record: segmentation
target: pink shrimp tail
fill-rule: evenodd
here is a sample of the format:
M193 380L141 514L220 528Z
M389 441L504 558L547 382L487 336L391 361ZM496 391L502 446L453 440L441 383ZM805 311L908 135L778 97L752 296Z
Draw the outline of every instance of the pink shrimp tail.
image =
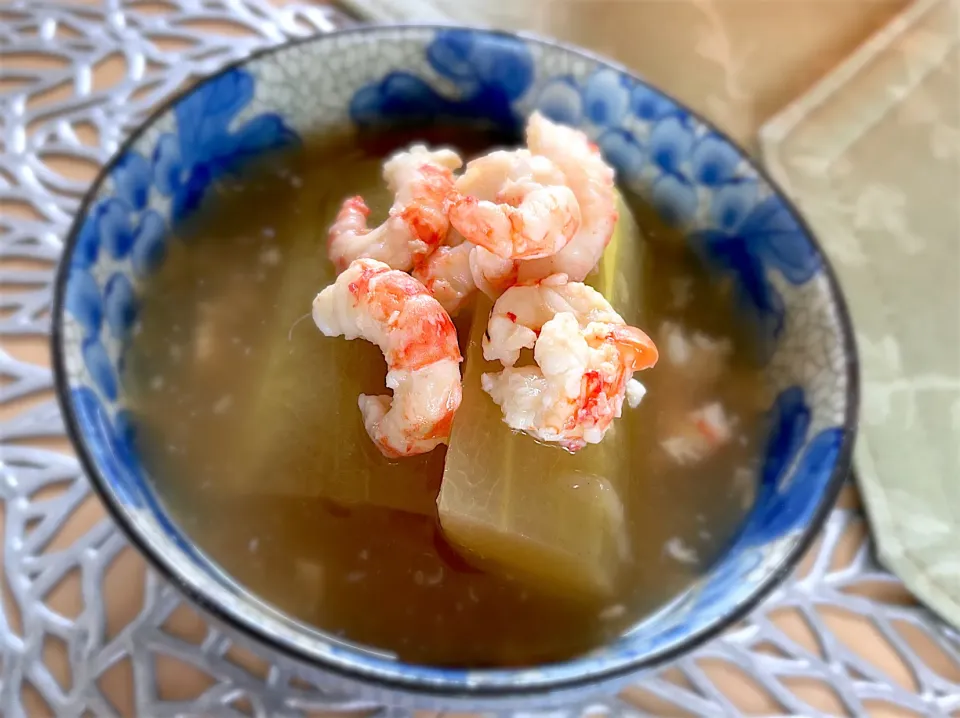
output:
M615 343L627 359L626 363L631 371L638 371L652 367L657 363L659 356L658 350L652 339L644 332L638 328L626 325L613 325L608 335L609 339Z

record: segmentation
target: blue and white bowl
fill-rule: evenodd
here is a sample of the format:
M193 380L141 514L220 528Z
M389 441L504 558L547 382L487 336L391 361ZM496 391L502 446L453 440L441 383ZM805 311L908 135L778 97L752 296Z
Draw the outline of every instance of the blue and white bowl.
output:
M848 315L834 277L808 228L773 183L727 138L687 109L621 67L573 48L531 38L480 30L428 27L366 27L285 45L228 68L159 109L125 144L93 185L69 237L58 279L53 340L58 388L69 431L94 486L135 545L194 600L223 623L359 697L428 707L555 704L616 687L632 674L689 650L743 616L789 572L821 526L849 469L858 405L856 357ZM127 411L122 382L124 348L136 324L141 284L164 260L171 225L193 212L208 190L250 157L319 132L457 120L520 128L533 110L586 131L616 168L622 186L644 198L684 233L718 275L734 280L740 308L754 319L766 347L767 379L776 389L755 504L734 541L705 578L681 598L613 644L574 660L522 670L456 670L410 665L357 648L278 613L244 591L203 556L163 509L134 450L134 425Z

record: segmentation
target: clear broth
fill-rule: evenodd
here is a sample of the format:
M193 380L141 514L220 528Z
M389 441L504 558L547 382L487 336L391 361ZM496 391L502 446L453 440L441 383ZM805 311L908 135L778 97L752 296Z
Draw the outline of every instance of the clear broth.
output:
M443 468L443 448L423 457L389 463L370 445L355 404L358 393L384 393L385 365L375 345L322 337L307 315L314 295L336 277L326 257L326 231L345 195L364 194L378 219L390 204L379 174L384 155L413 139L453 145L469 156L505 142L503 137L458 132L417 138L395 136L306 143L295 152L275 155L213 191L188 225L178 228L162 267L144 289L138 332L127 353L124 380L138 423L138 451L172 517L211 559L256 595L297 618L344 638L392 652L405 661L452 666L518 666L570 658L619 636L688 587L722 551L751 503L765 397L759 371L751 364L750 329L737 321L728 287L712 282L681 236L661 223L650 208L627 197L641 231L642 259L635 271L634 305L617 308L627 320L653 334L664 320L734 342L732 361L716 382L678 383L666 362L639 376L649 391L639 408L625 411L615 430L632 437L623 458L633 479L621 489L633 557L614 603L571 601L467 564L444 540L433 505ZM667 456L659 442L676 414L717 399L737 418L737 440L702 464L680 467ZM376 506L362 500L378 491L391 494ZM463 336L469 330L469 311L456 320ZM365 483L358 499L353 477Z

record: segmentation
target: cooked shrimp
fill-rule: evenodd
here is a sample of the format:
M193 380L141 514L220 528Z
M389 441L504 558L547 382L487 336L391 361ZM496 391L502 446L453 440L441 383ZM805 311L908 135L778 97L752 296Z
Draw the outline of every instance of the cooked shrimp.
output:
M713 402L686 413L682 418L680 425L670 437L660 442L662 448L680 465L695 463L700 461L729 443L732 439L736 421L729 416L719 402Z
M470 162L462 177L458 179L448 204L450 222L467 240L504 259L532 259L552 255L567 245L580 226L580 209L573 192L566 184L565 177L549 159L531 154L528 150L496 151Z
M448 233L449 223L444 204L453 187L453 171L463 163L457 154L448 149L430 150L423 145L416 145L407 150L396 154L384 164L383 175L389 189L396 195L388 219L377 228L367 229L369 210L362 197L357 196L346 199L328 234L328 252L331 260L340 272L356 258L369 257L384 262L392 268L407 271L436 248Z
M450 221L467 240L505 259L533 259L550 256L561 250L570 241L580 223L579 210L571 190L563 186L544 187L532 182L512 182L497 194L497 203L468 196L461 196L453 200L449 212Z
M535 284L515 286L507 290L494 305L483 346L486 360L499 360L506 368L500 372L484 374L481 379L483 388L501 408L506 424L543 441L557 443L572 452L601 440L615 418L619 417L634 372L653 366L657 360L656 346L641 330L628 326L599 293L583 284L568 281L564 275L555 275ZM513 368L522 348L533 348L536 366Z
M506 423L512 428L526 432L543 441L558 443L571 452L578 451L589 443L599 443L614 420L620 416L628 385L634 371L652 365L651 352L652 344L640 330L624 325L612 325L594 322L582 328L573 313L562 312L543 324L533 352L538 367L506 368L498 374L482 374L482 386L501 408Z
M458 193L473 196L483 200L493 200L508 181L531 180L545 186L566 185L566 177L556 164L546 157L536 155L526 148L515 150L496 150L470 161L455 182L455 188Z
M478 288L494 300L516 282L517 266L516 261L503 259L482 248L468 242L455 230L451 230L447 241L413 269L412 273L441 304L451 316L455 315L470 296Z
M506 259L499 257L483 247L475 246L470 255L470 268L476 286L485 294L492 299L497 299L508 288L517 283L518 261Z
M464 302L477 288L470 266L470 254L478 248L469 243L460 242L453 246L447 245L440 246L422 262L413 268L412 275L425 286L430 293L452 317L457 312Z
M323 334L354 339L359 337L378 345L384 354L388 369L386 384L393 392L393 397L360 395L358 403L367 432L386 457L401 457L424 453L447 441L454 415L461 401L462 391L459 364L462 360L453 323L440 305L417 280L376 260L363 258L352 262L334 283L318 294L313 303L313 319Z
M554 255L520 264L520 281L530 281L557 273L565 273L574 281L582 281L595 268L612 236L618 216L614 188L614 170L605 163L596 145L590 142L583 132L551 122L539 113L534 113L529 119L526 132L527 142L530 152L550 159L563 173L578 202L581 218L579 229L567 245Z
M498 360L505 366L514 366L522 348L534 348L541 329L545 323L561 312L571 312L584 327L591 322L625 325L624 320L598 291L587 285L577 282L570 282L566 275L558 274L533 283L517 285L506 290L494 305L488 324L488 328L483 344L484 357L489 361Z

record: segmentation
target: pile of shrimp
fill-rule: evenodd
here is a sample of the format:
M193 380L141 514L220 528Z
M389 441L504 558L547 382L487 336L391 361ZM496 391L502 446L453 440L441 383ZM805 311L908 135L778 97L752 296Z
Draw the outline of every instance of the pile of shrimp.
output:
M482 375L483 390L499 405L506 425L573 452L601 440L625 402L636 406L644 392L632 373L655 365L658 349L645 333L626 324L601 295L582 282L598 263L613 234L617 219L614 172L584 133L552 122L536 112L528 121L525 148L495 151L466 163L453 151L416 145L387 159L382 177L395 198L385 221L375 228L367 227L369 209L361 196L346 198L328 234L328 255L341 275L313 301L313 319L324 335L366 339L379 345L388 362L387 385L394 395L358 398L367 433L386 456L397 457L427 452L448 440L453 418L461 400L460 353L451 318L479 291L495 300L483 346L485 360L502 362L503 370ZM536 366L515 367L523 348L532 349Z

